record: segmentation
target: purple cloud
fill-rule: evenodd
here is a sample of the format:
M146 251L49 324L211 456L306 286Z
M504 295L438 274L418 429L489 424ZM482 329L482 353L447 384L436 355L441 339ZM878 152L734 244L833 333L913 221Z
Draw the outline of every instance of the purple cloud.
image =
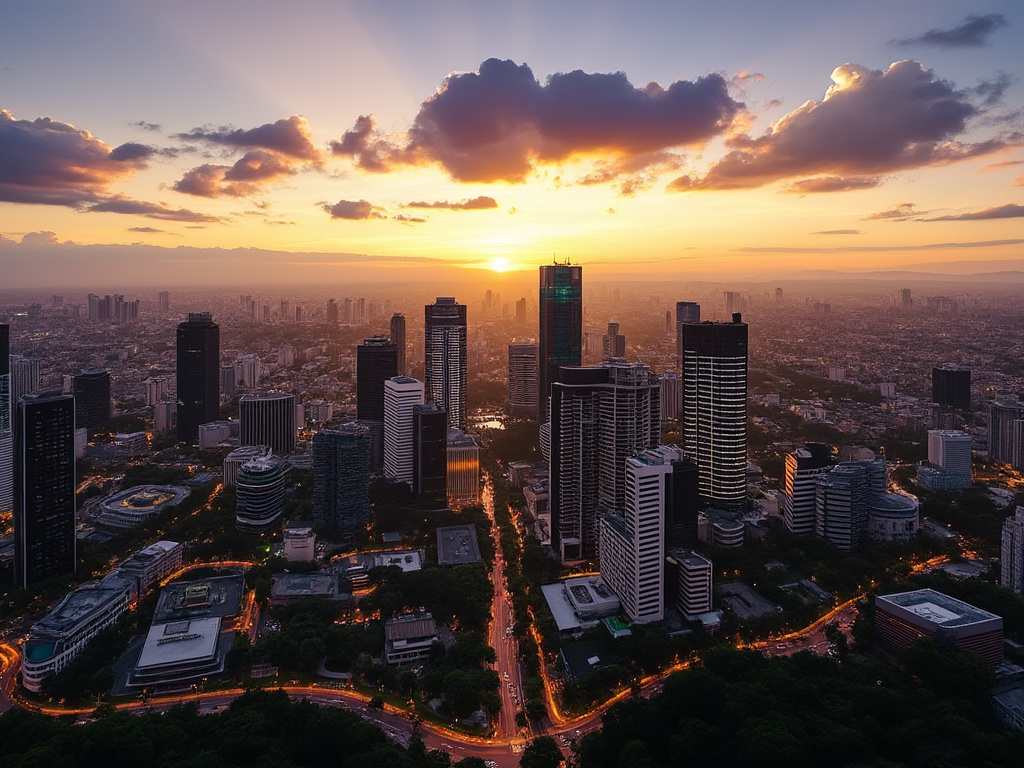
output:
M1024 218L1024 205L1010 203L973 212L929 218L919 220L932 222L939 221L969 221L1014 218Z
M223 220L218 217L200 213L186 209L175 209L162 204L135 200L122 196L112 196L102 201L88 206L85 210L92 212L107 212L140 215L150 218L171 221L196 222L217 222Z
M786 193L803 194L814 193L843 192L874 188L881 185L882 181L879 177L858 177L824 176L794 181L782 190Z
M301 116L294 116L250 129L234 129L228 126L216 128L196 128L186 133L175 134L175 138L187 141L195 141L241 149L260 148L270 150L297 159L319 164L320 154L311 141L312 133L307 120Z
M439 201L432 202L420 201L416 201L405 204L407 208L441 209L461 211L468 210L482 210L499 208L496 200L492 197L482 195L477 197L459 202Z
M334 204L325 203L320 207L330 214L332 218L354 220L379 219L387 218L384 211L365 200L354 201L346 200L341 200Z
M1008 25L1006 18L1000 14L989 14L981 16L971 14L967 16L965 20L959 25L950 29L932 29L919 36L892 41L896 45L906 46L919 44L944 48L962 48L981 47L987 44L990 35L998 29Z

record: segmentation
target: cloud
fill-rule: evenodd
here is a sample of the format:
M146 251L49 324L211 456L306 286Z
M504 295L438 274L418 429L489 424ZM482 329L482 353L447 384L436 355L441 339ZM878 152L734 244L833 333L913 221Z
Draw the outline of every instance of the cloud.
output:
M25 234L22 238L21 243L23 245L38 246L59 244L56 234L51 231L38 231Z
M862 220L903 220L916 217L919 213L913 203L901 203L891 208L881 212L877 212L866 217Z
M829 230L813 232L809 234L816 235L858 235L862 233L858 230L854 229L839 229L837 230Z
M785 247L781 246L743 247L734 250L747 253L817 254L826 253L864 253L887 252L909 252L956 249L970 249L1024 244L1024 239L999 240L970 242L951 242L910 245L848 246L828 248Z
M682 176L670 185L671 190L713 190L754 188L785 179L818 174L871 177L917 167L946 164L988 154L1020 142L1019 136L966 145L953 139L965 130L969 119L980 113L968 94L939 79L913 60L894 63L884 72L846 63L832 72L833 83L821 102L809 101L776 122L762 137L738 136L727 142L731 150L702 177Z
M981 47L987 44L989 36L996 30L1009 24L1002 14L989 14L981 16L971 14L959 25L948 30L932 29L918 36L891 41L895 44L903 46L918 45L918 44L945 48L962 48Z
M69 124L43 117L33 121L16 119L7 110L0 110L0 201L64 206L76 208L103 198L110 184L130 176L145 166L145 162L155 151L140 144L130 143L112 149L86 131Z
M384 211L365 200L354 201L346 200L341 200L334 204L325 203L320 207L330 214L332 218L354 220L379 219L387 218Z
M878 177L858 177L824 176L814 178L804 179L793 182L783 189L782 192L799 194L814 193L841 192L874 188L881 185L882 179Z
M1010 203L978 211L954 215L948 215L918 220L931 222L940 221L969 221L1014 218L1024 218L1024 205Z
M158 132L162 131L162 127L160 124L150 123L143 121L136 121L129 124L132 127L149 132Z
M307 120L301 116L293 116L250 129L234 129L229 126L214 128L196 128L186 133L175 134L175 138L187 141L192 141L241 149L259 148L269 150L297 159L319 164L320 154L313 144L311 139L312 133Z
M147 234L156 234L165 233L165 230L160 229L152 227L145 226L143 227L132 227L127 230L131 232Z
M162 220L197 223L206 222L217 222L223 220L218 217L180 208L172 208L162 204L135 200L118 195L90 205L85 210L92 212L105 212L140 215L150 218Z
M427 219L418 217L413 217L400 214L391 217L393 221L398 221L404 223L423 223L427 222Z
M464 200L460 202L439 201L431 202L421 201L409 202L403 207L410 208L441 209L461 211L470 210L479 210L494 209L499 208L496 200L492 197L482 195L475 198Z
M436 93L423 103L404 142L377 132L371 116L362 116L340 140L331 144L333 154L353 157L358 167L382 172L400 164L439 164L453 179L463 182L523 182L541 165L588 158L629 158L685 146L699 146L728 130L745 106L729 97L727 80L715 73L692 81L677 81L666 87L653 82L639 89L631 84L624 73L592 74L577 71L553 74L541 85L529 67L506 60L487 59L476 72L452 74L445 79Z
M1014 160L1010 161L1005 161L988 164L978 169L981 172L987 172L1024 165L1024 160Z

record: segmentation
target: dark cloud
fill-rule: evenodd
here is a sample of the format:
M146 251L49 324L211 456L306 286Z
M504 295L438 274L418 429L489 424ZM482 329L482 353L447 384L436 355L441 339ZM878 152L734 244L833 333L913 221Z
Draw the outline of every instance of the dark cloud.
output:
M815 235L858 235L862 233L858 230L854 229L839 229L837 230L829 230L813 232L810 234Z
M146 226L147 227L130 227L127 231L138 233L149 234L154 234L165 233L165 230L155 228Z
M160 132L163 127L159 124L150 123L143 121L138 121L128 124L132 127L134 127L144 131L153 132Z
M950 29L932 29L918 36L891 41L895 44L905 46L918 44L946 48L961 48L980 47L986 45L991 34L996 30L1008 25L1006 18L1000 14L988 14L983 16L970 15L959 25Z
M939 221L968 221L1013 218L1024 218L1024 205L1010 203L978 211L955 215L949 215L931 218L921 219L919 220L932 222Z
M876 177L858 177L825 176L794 181L781 191L787 193L803 194L814 193L843 192L875 188L881 185L883 179Z
M75 208L103 199L110 184L133 174L143 167L152 150L139 144L125 144L113 150L86 131L45 117L32 121L15 119L7 110L0 110L0 201L65 206Z
M953 139L965 130L969 119L980 113L968 95L934 76L915 61L901 61L882 72L850 64L839 66L832 74L833 84L821 102L809 101L774 124L764 135L754 138L744 134L728 141L730 151L702 177L684 176L670 184L672 190L713 190L754 188L784 179L820 174L870 177L917 167L946 164L994 152L1020 140L1018 136L966 145Z
M684 146L699 146L728 130L745 107L730 97L726 80L716 73L691 81L676 81L666 88L654 82L640 88L633 86L624 73L591 74L580 71L553 74L542 86L529 67L506 60L488 59L477 72L449 75L432 97L423 103L404 144L377 133L369 116L360 117L353 129L331 145L333 153L353 157L360 168L380 171L402 164L440 164L453 179L465 182L523 182L539 164L556 163L575 158L629 158Z
M173 190L187 194L204 197L218 197L220 193L221 182L228 166L208 164L204 164L186 172L182 178L173 184Z
M176 191L197 196L213 198L222 196L241 197L257 194L265 183L296 174L299 168L292 159L270 150L251 150L231 166L210 164L205 164L190 170L172 186Z
M970 92L981 101L982 105L988 107L994 106L1001 102L1006 92L1015 81L1014 77L1004 72L1000 72L990 80L980 82L979 85L971 89Z
M234 129L228 126L216 128L196 128L186 133L176 134L175 138L187 141L195 141L241 149L258 148L270 150L297 159L316 164L320 164L320 153L314 146L311 139L312 133L305 117L294 116L250 129Z
M386 218L384 211L365 200L354 201L346 200L341 200L334 204L325 203L321 207L334 218L353 220L378 219Z
M919 215L914 203L902 203L884 211L877 212L866 217L862 220L903 220L913 218Z
M427 219L418 217L413 217L400 214L391 217L393 221L398 221L404 223L423 223L427 222Z
M115 213L141 215L149 218L172 221L193 222L216 222L222 220L218 217L184 209L175 209L162 204L135 200L122 196L112 196L102 201L88 206L85 210L92 212L110 212Z
M470 210L482 210L499 208L496 200L492 197L482 195L475 198L464 200L460 202L438 201L433 202L417 201L408 203L403 207L412 208L441 209L461 211Z

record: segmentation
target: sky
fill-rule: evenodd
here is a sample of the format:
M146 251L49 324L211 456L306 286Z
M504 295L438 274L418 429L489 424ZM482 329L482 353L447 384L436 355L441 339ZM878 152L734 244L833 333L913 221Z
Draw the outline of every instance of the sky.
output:
M146 3L133 0L0 2L0 287L313 283L421 280L428 276L534 271L553 258L583 264L589 277L664 277L668 279L756 279L820 269L864 271L916 268L955 273L1022 266L1024 237L1024 5L1017 0L974 2L666 1L440 2L322 0Z

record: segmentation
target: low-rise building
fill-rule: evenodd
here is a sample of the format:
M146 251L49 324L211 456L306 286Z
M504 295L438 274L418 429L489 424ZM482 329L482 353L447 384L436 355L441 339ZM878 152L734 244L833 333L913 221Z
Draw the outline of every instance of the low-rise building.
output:
M285 558L289 561L312 561L316 559L315 543L316 539L312 522L306 521L286 521L283 531L284 549Z
M169 541L158 541L136 552L124 563L120 567L121 572L137 579L140 594L147 591L153 586L180 569L182 564L184 548L181 543Z
M411 614L398 616L385 622L385 659L387 664L403 664L426 658L433 643L439 641L438 626L431 614L426 612L419 612Z

